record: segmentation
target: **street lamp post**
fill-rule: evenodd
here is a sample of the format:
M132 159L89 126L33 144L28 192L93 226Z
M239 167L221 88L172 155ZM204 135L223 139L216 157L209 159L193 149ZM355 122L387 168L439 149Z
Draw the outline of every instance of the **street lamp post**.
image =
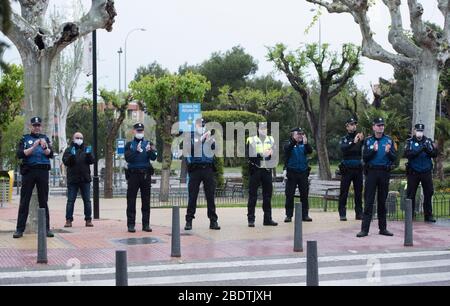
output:
M122 91L121 82L121 55L123 52L123 51L121 47L117 52L119 56L119 75L118 73L119 79L119 93L123 92Z
M125 73L124 80L125 91L126 93L128 89L127 78L127 41L131 33L138 31L142 31L143 32L147 30L144 28L136 28L134 29L133 29L128 33L126 37L124 47L125 45L124 54L124 66L125 70L124 75Z
M319 33L319 43L318 41L319 45L318 47L319 49L319 56L321 55L322 35L322 31L321 20L320 15L318 19ZM310 9L310 12L317 12L319 13L320 11L316 9Z
M98 162L98 134L97 130L98 126L97 109L97 54L97 33L94 29L92 36L92 44L93 48L92 52L93 56L92 61L93 59L93 152L95 159L94 166L93 189L93 197L94 215L94 219L97 220L100 218L99 197L99 185Z
M122 91L121 82L121 56L123 52L121 47L117 52L119 56L119 95ZM119 154L119 185L121 189L122 187L122 158ZM119 129L119 139L122 139L122 126L120 126Z

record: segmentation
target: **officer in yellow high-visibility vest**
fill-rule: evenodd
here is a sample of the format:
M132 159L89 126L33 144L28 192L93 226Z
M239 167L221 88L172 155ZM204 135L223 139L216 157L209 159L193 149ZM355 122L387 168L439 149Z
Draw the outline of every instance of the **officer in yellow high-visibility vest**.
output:
M255 209L257 201L257 192L260 185L262 185L264 218L263 223L264 226L276 226L279 224L272 220L272 216L271 201L273 189L272 178L272 170L270 161L275 154L276 147L274 138L267 135L267 123L260 123L258 132L259 136L252 136L247 139L246 151L249 165L249 188L248 211L248 227L255 227Z

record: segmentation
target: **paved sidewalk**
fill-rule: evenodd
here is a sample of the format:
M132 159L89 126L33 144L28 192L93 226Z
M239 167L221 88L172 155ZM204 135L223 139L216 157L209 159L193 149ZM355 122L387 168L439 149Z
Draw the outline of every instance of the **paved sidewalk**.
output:
M101 220L94 221L95 228L85 228L81 199L76 201L74 228L64 229L65 217L65 198L51 198L50 203L51 226L55 231L56 237L48 240L48 266L58 266L65 267L75 258L84 266L104 266L113 264L115 259L115 250L122 249L128 250L128 261L130 265L143 264L152 262L204 260L293 255L293 241L294 223L284 224L284 209L273 209L274 221L280 222L278 227L262 227L262 209L258 206L256 228L247 228L246 208L218 208L220 231L209 231L209 221L206 216L206 208L198 209L193 225L193 230L189 232L183 231L185 209L181 209L182 244L181 248L182 258L171 259L171 209L152 209L151 218L152 233L142 233L140 224L136 225L137 233L131 234L126 231L126 199L101 200ZM388 222L388 228L395 233L394 237L378 236L377 223L372 224L370 236L362 239L355 236L360 229L360 221L354 221L353 212L349 212L349 222L340 222L337 212L312 211L310 214L314 221L303 225L305 249L307 240L318 240L319 255L346 253L406 251L412 250L436 248L450 248L450 227L443 225L432 225L419 222L414 223L414 248L403 248L404 226L402 222ZM11 269L45 267L36 264L36 254L37 240L36 235L26 235L21 239L16 240L12 238L17 216L18 199L14 198L13 203L4 208L0 208L0 269L5 270ZM138 208L137 220L139 223L140 215ZM297 256L306 256L303 252ZM142 242L153 242L147 245Z

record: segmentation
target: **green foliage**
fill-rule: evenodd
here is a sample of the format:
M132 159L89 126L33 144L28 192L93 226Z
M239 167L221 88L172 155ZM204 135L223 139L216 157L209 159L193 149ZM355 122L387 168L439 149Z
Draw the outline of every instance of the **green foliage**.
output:
M74 104L69 113L67 120L67 124L66 128L67 134L70 138L75 132L81 132L84 136L84 143L92 145L93 143L93 105L92 101L88 99L84 99L78 103ZM106 136L108 131L107 124L107 118L105 113L98 111L98 155L100 159L105 157L106 141Z
M435 138L438 139L442 139L445 141L446 141L450 140L450 119L444 117L442 118L437 118L436 121L436 125Z
M207 110L214 109L215 98L220 94L220 88L227 85L233 90L237 90L245 86L249 76L254 75L258 68L258 66L254 58L245 52L244 47L236 46L224 53L220 52L213 53L209 59L197 66L189 66L186 64L179 69L180 75L190 71L198 73L206 77L211 83L211 90L207 94L203 109Z
M251 79L246 82L246 87L265 92L265 93L271 90L279 90L283 89L284 85L282 81L278 80L277 80L270 74L268 75L256 77Z
M245 124L252 122L264 122L266 121L264 117L260 115L248 112L242 111L224 111L216 110L214 111L206 111L202 112L203 118L208 122L216 122L221 124L225 128L227 122L241 122Z
M218 157L214 158L214 162L216 170L215 174L215 178L217 186L217 188L223 188L225 184L224 177L224 158L216 158Z
M9 123L4 129L2 133L2 141L1 150L0 154L3 160L4 169L14 169L18 166L19 162L16 156L17 146L19 142L22 137L22 133L25 122L25 118L22 116L17 116L14 120ZM0 168L2 168L1 164Z
M24 97L24 72L21 66L14 65L10 65L7 72L3 74L0 83L0 132L6 126L13 121L16 116L20 114L21 110L21 103Z
M284 101L285 92L276 89L264 91L257 89L253 89L248 87L232 92L230 86L225 86L219 91L221 92L218 98L219 103L217 108L225 110L235 110L246 111L264 115L264 116L269 114L276 110Z
M143 77L140 81L133 81L130 85L134 97L144 102L148 112L155 116L155 120L163 120L168 116L173 115L172 121L175 122L177 119L178 103L198 101L202 101L206 93L211 86L204 76L189 72L183 75L176 75L168 74L158 78L152 75Z
M398 145L402 141L406 140L410 132L409 123L408 125L409 119L404 115L402 115L394 111L389 111L372 108L370 108L359 115L359 126L362 128L365 135L368 136L373 134L372 125L374 119L380 117L384 119L386 124L385 129L385 134L389 135Z
M163 77L164 76L171 73L166 69L164 68L159 64L156 61L146 66L142 66L138 68L134 79L135 81L139 81L145 76L153 76L157 78Z
M319 9L315 11L316 13L313 18L313 19L306 29L305 30L304 34L307 35L317 22L319 22L320 18L322 15L322 7L319 7Z

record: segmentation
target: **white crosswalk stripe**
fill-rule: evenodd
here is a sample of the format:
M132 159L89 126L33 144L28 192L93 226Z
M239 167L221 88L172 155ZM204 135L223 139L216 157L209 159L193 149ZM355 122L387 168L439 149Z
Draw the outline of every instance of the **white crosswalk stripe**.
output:
M193 285L224 286L228 285L297 286L305 285L306 277L306 259L302 257L268 258L267 259L216 261L171 264L156 264L128 267L129 285ZM319 277L321 286L354 285L364 286L395 285L408 285L434 283L441 283L450 284L450 251L440 251L408 252L325 256L319 258ZM43 286L115 286L115 268L86 268L78 271L68 270L22 271L0 272L0 285ZM72 275L78 275L78 282L73 282Z

